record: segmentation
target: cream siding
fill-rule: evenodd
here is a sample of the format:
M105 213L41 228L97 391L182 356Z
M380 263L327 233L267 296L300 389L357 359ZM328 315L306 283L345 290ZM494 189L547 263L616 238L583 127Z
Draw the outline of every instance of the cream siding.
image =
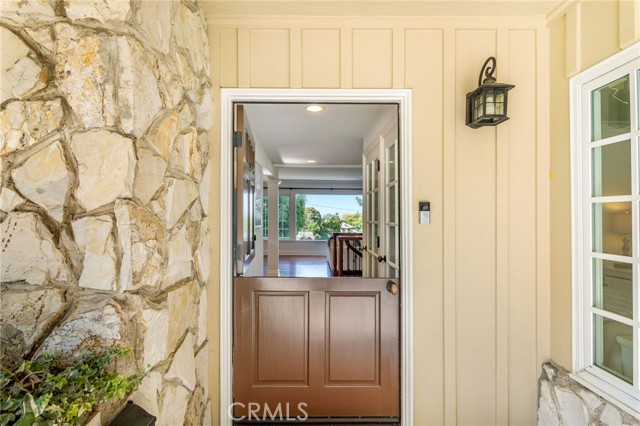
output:
M538 380L541 364L549 358L549 186L548 75L547 31L542 18L497 18L479 20L462 18L348 18L284 17L210 19L209 23L215 91L222 87L405 88L413 89L413 191L414 267L414 383L416 424L535 424ZM475 88L482 63L490 55L498 55L498 80L517 84L510 94L509 114L512 119L499 127L473 130L464 125L465 94ZM210 341L217 341L219 306L215 282L210 296ZM219 180L216 176L211 194L213 239L219 234ZM417 204L425 199L432 202L432 224L418 225ZM213 165L219 160L219 119L216 123L211 151ZM218 370L211 373L211 389L215 396L218 388ZM218 367L218 348L210 352L210 365ZM218 274L218 265L213 263L212 276Z

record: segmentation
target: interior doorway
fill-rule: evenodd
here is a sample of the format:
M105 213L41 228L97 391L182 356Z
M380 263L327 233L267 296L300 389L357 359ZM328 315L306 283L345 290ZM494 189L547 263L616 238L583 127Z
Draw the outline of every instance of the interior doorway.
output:
M411 424L411 318L410 211L410 172L409 91L296 91L240 90L222 90L222 206L231 206L221 216L221 424L229 424L240 415L247 421L248 401L270 403L270 413L277 401L290 401L292 393L312 403L308 410L315 419L366 417ZM348 106L382 110L391 108L391 126L370 124L374 142L361 140L358 164L348 163L349 152L318 143L304 147L287 147L275 156L260 145L261 138L267 139L266 124L283 134L291 132L286 123L275 124L265 108L285 105L299 110L312 105L320 108L339 109ZM354 280L284 279L250 278L281 275L279 250L284 240L294 245L294 253L324 249L317 258L326 259L323 276L361 275L369 279ZM349 215L360 215L360 221L347 222L353 216L336 214L335 224L345 228L327 229L330 223L313 222L317 201L303 208L309 196L320 196L324 193L359 198L363 210ZM338 336L342 333L361 348L362 359L352 366L358 351L348 345L342 348L326 336ZM348 329L358 317L352 314L359 309L373 313L357 331ZM299 352L286 347L297 333ZM328 153L334 162L310 165ZM360 261L348 258L349 251L360 251ZM299 330L281 331L292 323L300 325ZM367 115L384 122L382 113ZM231 355L225 348L225 340L232 345ZM283 318L284 311L300 318ZM322 312L322 318L316 318L309 312ZM395 345L389 338L396 329ZM353 179L335 179L340 174ZM234 150L239 161L231 161ZM325 174L324 180L310 178ZM393 393L379 392L385 387Z

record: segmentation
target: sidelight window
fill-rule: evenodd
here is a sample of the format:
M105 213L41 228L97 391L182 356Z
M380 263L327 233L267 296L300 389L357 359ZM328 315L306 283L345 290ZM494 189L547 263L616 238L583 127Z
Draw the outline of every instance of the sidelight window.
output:
M639 95L640 87L640 45L635 45L572 79L572 165L573 209L574 363L575 379L633 412L640 411L640 289L640 169L639 165L640 145Z

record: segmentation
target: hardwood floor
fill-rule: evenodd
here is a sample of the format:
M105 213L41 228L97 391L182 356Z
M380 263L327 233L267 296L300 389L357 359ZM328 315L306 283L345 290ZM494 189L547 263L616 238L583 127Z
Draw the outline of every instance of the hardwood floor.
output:
M285 256L283 255L279 257L279 277L331 277L332 275L326 257L322 256ZM264 275L267 276L267 259L265 256L264 269Z

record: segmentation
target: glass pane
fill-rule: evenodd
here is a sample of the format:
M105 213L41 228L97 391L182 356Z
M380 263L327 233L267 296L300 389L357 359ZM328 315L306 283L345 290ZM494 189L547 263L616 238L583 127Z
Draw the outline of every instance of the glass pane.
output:
M263 235L265 239L268 238L268 196L264 196L263 199Z
M375 222L379 221L378 220L378 212L379 208L378 201L378 193L377 191L372 193L372 197L371 212L372 212L371 216L371 220Z
M396 244L397 236L397 226L388 226L388 235L387 260L391 263L396 264L397 254Z
M279 237L284 239L289 238L289 195L285 196L279 196L278 214L279 230Z
M595 364L601 368L630 383L633 381L633 327L621 323L598 315L594 315L594 352Z
M629 76L625 76L593 91L591 95L592 105L592 141L598 140L630 132Z
M379 186L379 181L378 183L379 178L379 174L378 169L379 171L379 161L377 158L373 163L372 168L373 184L372 188L376 190Z
M388 222L395 223L396 221L396 188L395 184L388 188Z
M631 195L631 143L630 140L603 146L592 149L592 196L598 196Z
M632 245L630 240L632 235L631 206L631 202L614 202L610 203L597 203L593 204L593 251L596 252L628 256L632 256Z
M389 162L388 166L389 170L387 182L391 182L395 180L396 180L396 163L395 148L395 144L388 148L387 152Z
M593 287L594 307L627 317L631 319L633 316L633 272L631 263L618 262L599 259L593 259Z

